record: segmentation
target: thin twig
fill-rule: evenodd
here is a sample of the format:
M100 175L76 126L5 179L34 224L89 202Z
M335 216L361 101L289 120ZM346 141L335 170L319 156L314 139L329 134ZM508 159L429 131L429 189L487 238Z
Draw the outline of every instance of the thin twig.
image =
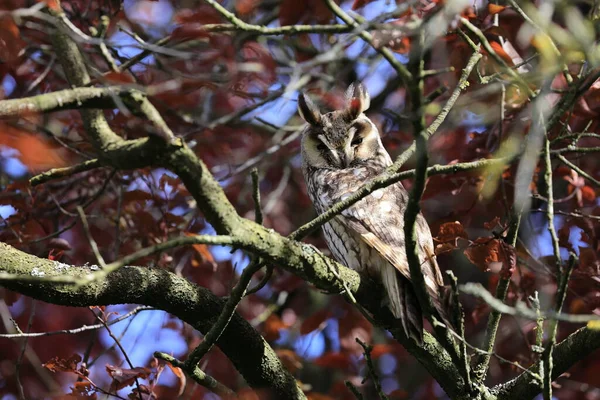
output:
M489 314L483 347L485 353L476 359L472 369L475 383L481 384L486 377L490 360L490 356L493 352L497 332L502 315L501 310L495 309ZM505 241L513 247L516 245L521 221L522 210L514 212ZM495 297L486 290L486 294L495 302L504 305L504 301L508 292L510 279L501 277L497 285ZM464 292L464 284L460 289Z
M553 358L553 354L556 343L556 339L558 327L558 319L554 319L550 321L550 325L548 331L549 340L542 356L544 366L543 369L543 392L544 400L552 400L552 380ZM569 260L565 270L560 275L560 280L556 297L555 312L556 314L560 314L567 292L568 283L573 269L578 260L576 255L574 253L570 253Z
M260 186L258 170L254 167L251 172L252 183L253 187L253 198L255 206L255 222L261 226L263 222L263 215L261 205Z
M363 342L360 338L356 337L355 340L363 349L365 360L367 364L367 368L368 374L363 380L362 384L364 384L367 378L370 377L374 385L376 391L380 400L388 400L388 398L383 392L380 381L373 362L371 358L371 352L373 349L373 347Z
M469 85L468 79L473 70L482 57L479 51L479 46L475 46L475 50L463 70L455 88L442 108L440 112L426 130L427 137L431 137L439 128L446 119L448 115L454 106L460 95ZM388 172L397 172L408 159L413 155L416 149L416 143L415 141L395 160L393 165L388 170Z
M499 65L503 66L507 73L516 81L521 85L524 90L528 93L529 97L535 97L535 92L531 90L527 82L522 78L520 74L510 67L496 52L491 45L482 31L474 25L466 18L460 16L460 20L467 29L472 32L478 38L480 42L488 53Z
M542 28L541 26L531 19L515 0L508 0L509 3L514 10L528 23L538 30L543 36L549 45L548 47L551 49L557 59L561 57L561 53L552 39ZM573 80L568 68L568 65L563 63L561 66L564 78L568 84L572 84Z
M523 302L517 302L515 306L509 306L494 296L480 284L471 283L467 283L459 286L461 292L478 297L482 300L494 310L499 313L527 319L532 321L536 321L540 318L544 320L553 320L577 324L585 324L591 321L600 321L600 316L593 314L572 314L558 313L554 311L548 311L544 313L539 312L530 308Z
M470 374L470 367L469 356L467 350L467 342L465 336L464 315L464 311L459 299L458 280L452 271L448 269L447 274L450 278L450 282L453 294L454 306L454 313L455 319L453 322L458 330L457 334L460 339L459 341L460 345L461 367L463 371L462 374L465 379L465 387L471 387L472 385Z
M154 357L161 359L169 363L175 367L181 369L193 378L195 382L208 389L220 396L227 398L236 397L235 393L230 389L203 371L197 366L190 370L186 364L172 356L161 352L155 352Z
M355 396L356 400L362 400L364 399L362 395L353 383L349 381L345 381L345 385L352 393Z
M22 361L26 351L28 344L28 336L23 341L21 350L15 364L15 375L17 383L19 395L19 400L25 400L25 395L23 386L21 380L21 373ZM34 319L37 300L33 299L32 301L30 313L26 330L27 334L31 329ZM18 326L15 322L15 327L19 332L20 330ZM24 334L26 333L21 331L20 334Z
M99 251L97 244L93 238L88 223L84 210L81 206L77 206L77 211L81 219L84 230L93 252L99 265L104 268L106 267L105 261Z
M359 31L358 36L372 46L376 51L380 53L398 74L405 84L410 84L413 77L407 68L398 60L390 49L386 47L376 45L373 37L370 33L365 31L355 19L349 15L332 0L324 0L329 9L347 25Z
M119 339L115 336L110 328L106 322L99 315L94 312L91 307L90 310L94 316L104 327L109 335L113 340L123 355L127 363L131 369L135 368L128 355L121 343ZM137 376L134 377L137 389L138 395L139 400L143 400L142 397L142 392L140 387L139 380Z
M42 173L32 177L29 181L31 186L36 186L47 182L51 180L58 179L73 175L77 173L86 171L97 168L102 167L102 163L97 159L92 159L82 163L67 167L51 169Z
M561 154L558 154L557 156L559 160L582 176L587 179L591 182L595 184L596 186L600 186L600 182L582 169L573 163L571 162L565 157Z
M132 316L142 311L153 310L154 308L146 306L140 306L129 312L104 324L84 325L78 328L60 330L56 331L28 333L24 332L13 334L0 334L0 338L7 338L11 339L36 337L51 336L63 334L76 334L92 330L100 329L106 326L110 326L127 319Z

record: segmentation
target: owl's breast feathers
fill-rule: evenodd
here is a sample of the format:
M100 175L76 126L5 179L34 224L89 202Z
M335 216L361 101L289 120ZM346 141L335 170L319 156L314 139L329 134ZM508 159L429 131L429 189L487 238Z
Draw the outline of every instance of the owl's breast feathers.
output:
M403 274L406 278L411 279L405 251L404 226L404 213L408 199L408 194L400 182L375 191L341 213L335 219L360 236L362 241L374 248L391 264ZM319 213L323 213L336 203L350 197L358 187L355 182L365 183L378 175L366 167L360 167L341 170L328 170L312 176L320 181L310 185L315 188L313 201ZM437 266L432 265L431 258L434 248L430 230L423 216L419 214L417 218L417 225L419 252L426 280L427 286L437 291L437 286L443 285L443 280Z
M370 265L362 265L358 268L347 261L345 256L340 258L337 250L331 250L337 258L351 268L370 272L373 267L380 269L386 267L381 265L381 259L390 264L407 280L411 280L405 247L404 224L404 214L409 194L399 182L385 188L377 190L336 216L325 230L334 229L338 231L345 227L346 235L350 234L356 240L361 241L357 249L370 249ZM364 183L378 175L365 167L338 170L323 170L311 176L319 182L312 182L312 199L319 213L323 213L336 203L350 196L359 186L356 182ZM433 242L430 230L423 216L419 214L417 218L417 232L419 256L427 290L437 308L442 312L440 301L440 289L443 285L443 279L435 259ZM326 234L328 245L332 248L331 235Z

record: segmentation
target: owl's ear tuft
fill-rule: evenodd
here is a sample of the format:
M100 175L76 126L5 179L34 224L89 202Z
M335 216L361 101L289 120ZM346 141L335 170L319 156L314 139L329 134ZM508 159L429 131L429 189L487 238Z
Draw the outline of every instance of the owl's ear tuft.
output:
M321 122L321 114L318 108L306 94L300 93L298 97L298 110L301 117L309 124L313 126L318 126Z
M351 121L355 120L360 114L368 109L370 105L370 97L365 87L360 83L353 83L347 88L345 96L347 105L344 111L344 115L346 120Z

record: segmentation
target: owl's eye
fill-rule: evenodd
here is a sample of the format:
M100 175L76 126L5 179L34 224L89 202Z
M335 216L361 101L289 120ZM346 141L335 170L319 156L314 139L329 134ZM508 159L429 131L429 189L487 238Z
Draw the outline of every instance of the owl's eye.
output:
M325 144L321 143L322 144L317 145L317 150L321 151L325 151L327 150L327 146Z
M356 146L362 143L363 142L363 138L359 137L357 138L355 138L351 143L352 146Z

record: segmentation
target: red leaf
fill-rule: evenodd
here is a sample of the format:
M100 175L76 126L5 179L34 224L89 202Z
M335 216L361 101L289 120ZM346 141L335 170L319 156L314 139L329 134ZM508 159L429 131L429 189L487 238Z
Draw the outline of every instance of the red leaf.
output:
M131 369L120 368L120 367L107 364L106 366L106 370L111 377L113 378L113 382L111 386L112 390L119 390L125 387L130 386L134 384L136 378L145 379L150 375L151 371L150 369L143 367L139 367Z
M356 342L356 338L360 338L363 342L370 342L372 335L372 325L358 310L347 303L343 303L344 311L345 311L342 317L338 321L338 331L340 342L340 348L354 354L361 354L363 351L362 347Z
M315 365L324 367L342 369L346 369L350 364L350 359L349 355L345 353L333 352L328 352L314 361Z
M579 298L575 298L570 302L569 307L569 312L573 314L578 314L589 313L589 307L584 300Z
M151 390L148 386L141 384L140 384L138 390L138 387L134 388L130 394L129 393L128 398L131 400L154 400L155 398L156 397L150 395L152 395L152 391Z
M283 0L280 6L279 13L279 21L281 26L288 25L293 25L300 21L303 16L307 10L307 1L291 0Z
M352 10L356 10L364 6L374 0L354 0L353 4L352 5Z
M261 390L255 390L248 388L242 388L241 390L237 392L237 400L259 400L263 397L260 396ZM270 396L264 396L267 398Z
M75 396L74 399L90 399L94 400L97 399L97 395L95 392L95 388L93 384L89 381L78 381L80 382L75 382L73 387L71 387L71 393L69 394Z
M207 5L202 5L192 9L190 8L182 8L176 12L173 18L173 21L181 25L193 23L202 24L215 24L223 22L221 18L214 8Z
M493 50L510 66L514 66L514 63L512 57L507 53L499 42L494 41L490 41L490 44Z
M388 398L391 400L401 400L410 399L410 395L409 394L406 390L401 389L397 389L388 394Z
M474 324L478 325L480 321L484 315L486 315L489 310L489 306L486 303L482 302L476 306L471 313L471 320L472 318Z
M19 159L30 168L34 170L38 170L65 166L65 160L58 154L61 150L51 145L51 143L39 136L20 130L8 125L0 123L0 145L5 145L19 151Z
M307 334L319 328L331 315L330 311L326 309L321 310L316 312L309 317L304 320L300 328L300 333L303 335Z
M171 34L171 38L174 40L182 40L199 39L209 37L210 33L206 31L203 25L195 23L189 23L176 27L175 29Z
M193 244L192 246L199 256L201 257L202 261L206 262L212 265L213 269L216 269L217 265L212 254L208 248L207 244ZM184 232L185 235L189 237L197 236L197 234L189 232Z
M440 226L438 234L436 240L442 243L451 242L456 242L458 238L468 239L468 235L459 221L445 223Z
M159 186L161 190L164 190L167 185L171 186L173 188L178 188L183 185L181 185L181 180L176 176L174 176L168 173L164 173L161 177L159 181Z
M21 294L16 292L10 291L5 289L3 293L3 299L8 306L11 306L19 300L22 296Z
M60 4L58 0L46 0L46 5L47 3L48 8L57 11L62 11Z
M82 360L81 356L77 354L73 354L73 355L66 359L64 359L57 357L52 358L51 360L41 365L53 372L73 372L77 373L77 367L78 363Z
M257 7L260 4L258 0L237 0L235 4L235 7L238 14L242 15L246 15L252 13Z
M186 377L181 368L177 367L174 366L169 363L165 363L173 373L178 379L179 385L178 396L182 395L185 389L186 383Z
M570 228L569 224L564 224L558 231L558 237L560 246L572 251L573 249L569 239L570 237L571 226Z
M126 202L140 202L154 199L154 196L150 193L144 190L136 189L128 191L123 194L123 201Z
M579 247L579 265L584 268L591 270L597 270L599 265L597 255L595 251L591 248L587 247Z
M19 28L9 14L0 19L0 59L4 63L10 63L17 62L20 56L20 52L24 46L24 43L21 38L21 34Z
M479 238L470 246L464 250L464 254L468 258L470 262L474 264L485 272L492 270L493 272L500 273L502 277L509 278L512 274L516 266L516 252L514 247L499 239Z
M490 15L494 15L499 13L503 11L506 7L506 6L490 3L488 5L488 11Z
M486 272L490 270L490 264L499 262L499 248L500 244L498 239L483 238L479 238L470 246L464 250L464 254L470 262L474 264L483 271Z
M372 346L371 355L371 359L376 359L380 357L385 354L388 354L392 352L394 348L394 346L390 344L376 344Z
M477 15L473 7L466 7L461 13L460 15L465 18L470 20L474 20L477 19Z
M276 349L276 353L280 359L285 368L292 374L301 368L302 368L302 364L300 356L293 351L288 349Z
M581 188L581 189L583 200L588 203L592 203L593 204L595 202L596 196L595 190L591 187L587 185Z
M494 228L500 226L500 219L497 215L492 221L487 222L483 224L485 229L492 231Z
M267 342L277 340L280 336L279 330L287 328L287 326L276 314L271 314L264 323L263 330L264 337Z
M107 82L128 84L135 83L135 80L132 75L128 72L117 72L111 71L104 75L103 77Z
M309 7L309 12L311 19L315 21L320 24L326 24L330 22L333 18L333 14L324 1L320 0L307 0Z

